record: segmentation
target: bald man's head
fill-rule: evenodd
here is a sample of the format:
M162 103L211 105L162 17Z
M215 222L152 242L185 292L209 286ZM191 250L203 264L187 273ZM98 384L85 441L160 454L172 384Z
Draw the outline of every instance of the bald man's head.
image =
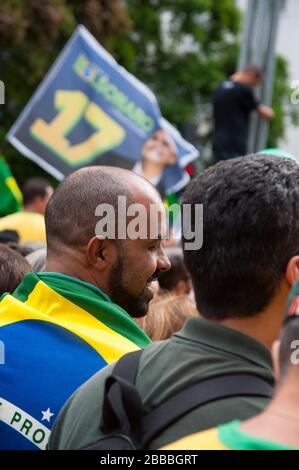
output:
M108 295L112 301L124 308L132 316L142 316L147 312L148 304L154 294L150 285L160 272L169 268L169 262L163 250L161 239L165 231L163 220L152 218L152 205L158 206L164 212L164 207L158 192L147 180L131 172L113 167L101 167L97 166L78 170L64 180L55 192L48 204L45 215L48 251L46 270L62 273L95 285ZM133 216L127 216L128 205L134 209L133 204L144 207L146 216L141 223L156 228L153 236L151 231L146 237L130 237L128 233L123 239L118 240L118 230L129 227L128 222ZM96 209L101 205L112 207L114 216L108 219L116 226L115 235L97 236L98 219ZM124 220L118 212L119 196L126 197L126 212Z
M117 215L118 196L126 196L127 200L127 205L134 203L138 196L151 197L159 202L159 196L154 187L143 178L129 171L114 167L107 167L96 166L81 169L73 173L64 180L57 189L50 200L46 210L45 217L48 247L49 251L57 247L57 244L73 247L85 245L95 234L96 221L95 210L98 205L108 203L113 206Z

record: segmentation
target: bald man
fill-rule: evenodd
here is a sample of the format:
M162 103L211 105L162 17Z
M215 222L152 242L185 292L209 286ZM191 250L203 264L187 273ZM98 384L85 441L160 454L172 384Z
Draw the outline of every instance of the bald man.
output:
M165 229L163 217L154 218L151 208L154 204L163 214L164 208L157 190L143 178L129 171L111 167L91 167L74 172L63 181L49 201L45 216L48 249L45 272L28 274L13 295L6 295L0 302L0 336L9 351L8 360L0 369L1 390L0 394L1 410L4 420L0 421L0 449L45 449L53 422L65 401L78 387L98 370L130 351L145 347L150 341L131 318L146 315L149 302L153 295L151 284L161 271L169 269L170 264L161 244ZM132 204L140 204L144 209L145 218L144 223L149 230L147 237L129 237L129 225L132 221L132 213L120 214L121 209L129 209ZM96 229L103 216L96 215L109 204L115 215L109 221L121 222L115 226L115 237L99 233ZM124 207L119 205L119 197L126 201ZM125 237L119 236L125 230Z

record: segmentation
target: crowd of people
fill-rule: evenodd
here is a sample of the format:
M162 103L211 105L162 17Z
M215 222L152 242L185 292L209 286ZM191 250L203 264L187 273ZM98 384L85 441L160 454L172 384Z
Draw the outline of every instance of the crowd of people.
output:
M259 154L235 157L222 144L222 157L215 147L219 162L195 177L183 192L181 204L190 207L192 233L203 229L203 245L190 250L190 239L182 230L182 241L165 241L167 231L165 207L157 189L140 174L116 167L95 166L79 169L64 179L55 190L47 180L36 178L27 181L22 189L23 209L0 219L0 339L5 348L5 360L0 361L1 404L0 427L0 449L78 449L87 448L110 449L109 438L121 430L136 448L163 449L299 449L297 401L299 350L299 181L299 164L288 156ZM215 100L222 100L226 89L236 102L238 95L247 111L257 109L267 119L273 117L270 110L255 102L246 89L248 76L258 82L261 78L256 69L248 68L235 76L215 94ZM146 237L120 236L119 196L125 197L127 206L143 207L146 215L145 224L151 228ZM95 230L99 220L98 206L110 204L114 214L115 236L100 236ZM203 220L199 227L195 213L200 204L203 208ZM151 208L154 204L164 216L154 219ZM126 360L127 364L126 376L117 375ZM126 230L132 222L132 214L126 217ZM128 367L135 361L136 369Z

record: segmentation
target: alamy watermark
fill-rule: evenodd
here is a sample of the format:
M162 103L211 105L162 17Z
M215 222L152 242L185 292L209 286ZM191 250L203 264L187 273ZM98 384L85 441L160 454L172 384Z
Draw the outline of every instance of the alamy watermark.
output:
M293 351L293 349L295 350L291 353L290 360L291 364L294 365L298 365L299 363L299 340L293 340L290 346Z
M299 104L299 80L293 80L291 84L291 88L294 90L291 94L290 99L291 103L295 105Z
M154 239L158 238L160 232L165 239L171 237L178 240L184 239L184 250L199 250L203 244L203 204L197 204L193 205L189 204L173 204L165 210L160 204L151 204L149 210L142 204L135 203L128 205L126 196L118 196L118 204L116 209L113 205L107 203L99 204L96 209L95 215L101 218L96 225L95 234L101 238L118 239Z

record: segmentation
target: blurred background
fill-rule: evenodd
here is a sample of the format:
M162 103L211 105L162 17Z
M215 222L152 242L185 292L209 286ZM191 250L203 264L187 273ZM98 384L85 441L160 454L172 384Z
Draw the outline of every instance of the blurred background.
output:
M250 145L254 151L267 147L280 147L293 154L299 155L297 132L299 121L298 105L291 103L292 81L297 79L299 57L296 50L297 20L299 13L299 0L17 0L0 0L0 78L5 84L5 105L0 106L0 151L6 158L17 180L21 184L29 177L46 175L41 169L18 153L6 140L5 136L77 25L82 23L114 57L123 66L151 88L156 95L164 116L180 130L182 134L200 150L201 156L197 164L199 170L210 164L211 152L212 114L211 98L213 91L221 81L235 72L242 61L250 62L254 61L265 70L266 78L256 93L264 103L272 106L275 112L275 118L270 124L253 121Z

